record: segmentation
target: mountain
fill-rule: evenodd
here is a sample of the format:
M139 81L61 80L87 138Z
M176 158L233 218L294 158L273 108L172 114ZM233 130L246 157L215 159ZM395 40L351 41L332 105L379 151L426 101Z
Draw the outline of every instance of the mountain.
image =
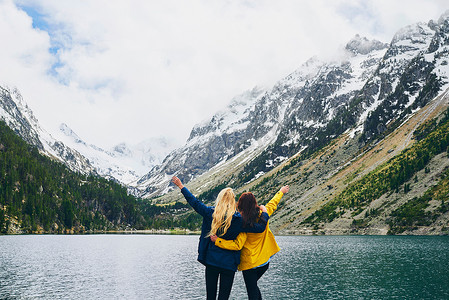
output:
M176 174L185 181L188 181L210 169L217 164L225 161L237 154L243 149L248 147L251 143L256 144L259 142L254 139L259 139L267 134L266 130L258 128L248 127L252 124L251 119L254 113L252 108L259 99L263 98L264 90L259 88L255 88L234 98L226 109L217 113L209 120L197 125L193 128L187 143L182 147L175 150L168 155L161 164L156 166L147 174L138 180L135 184L137 188L143 190L143 195L161 194L169 190L168 183L172 175ZM271 116L264 115L263 118L270 118Z
M137 180L150 170L153 166L161 163L163 159L175 146L174 142L166 138L154 138L143 141L135 145L129 145L122 143L115 146L109 151L84 141L71 129L65 124L60 125L60 134L56 134L60 139L55 138L41 127L39 123L17 89L11 89L0 87L0 118L21 137L28 143L37 147L40 152L65 164L72 170L84 174L98 174L104 177L109 178L126 185ZM130 192L134 192L134 188L130 187Z
M315 201L323 201L325 196L331 199L313 212L296 218L289 225L285 224L283 230L312 231L327 234L449 234L449 212L449 138L449 89L444 94L434 99L422 109L418 111L398 128L360 156L356 158L345 168L326 181L324 186L320 184L313 188ZM326 158L333 156L327 151ZM339 152L338 147L331 150Z
M94 167L97 173L108 178L112 178L123 184L128 185L141 177L154 166L161 163L163 158L175 147L175 143L167 138L162 137L149 139L134 145L129 145L125 143L120 143L109 150L105 150L99 147L84 141L71 129L65 124L61 124L60 127L62 141L71 148L76 150L89 160L90 164Z
M143 196L153 197L152 202L171 202L183 199L178 192L170 192L168 181L172 174L182 175L189 188L205 201L212 201L217 192L224 186L231 186L239 193L250 190L255 193L260 203L265 203L284 184L291 185L291 192L280 205L280 210L272 218L272 229L279 233L310 234L416 234L445 234L448 230L447 190L446 186L449 161L446 151L449 90L449 14L445 13L438 21L414 24L399 30L388 44L356 36L346 44L342 53L331 61L321 61L317 58L310 59L294 72L254 99L242 120L239 137L232 146L224 143L228 133L214 130L220 114L195 128L187 145L171 153L161 166L155 168L143 178ZM211 166L207 169L195 162L200 156ZM211 154L226 153L218 158Z
M17 89L8 89L0 86L0 120L2 120L17 134L30 145L36 146L39 151L67 165L72 170L85 174L94 173L95 169L91 165L87 159L78 152L68 147L61 142L55 139L39 125L38 121L24 101L21 95Z

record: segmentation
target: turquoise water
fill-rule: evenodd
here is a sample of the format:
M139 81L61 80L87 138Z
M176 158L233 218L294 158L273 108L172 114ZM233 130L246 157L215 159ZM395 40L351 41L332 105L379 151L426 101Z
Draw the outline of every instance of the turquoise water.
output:
M205 299L204 276L204 267L196 261L197 236L143 235L77 235L71 236L57 235L0 236L0 299ZM273 257L268 270L259 282L264 299L449 299L449 237L346 236L331 237L325 236L304 237L278 236L277 240L282 250ZM246 293L241 272L235 278L231 299L246 299Z

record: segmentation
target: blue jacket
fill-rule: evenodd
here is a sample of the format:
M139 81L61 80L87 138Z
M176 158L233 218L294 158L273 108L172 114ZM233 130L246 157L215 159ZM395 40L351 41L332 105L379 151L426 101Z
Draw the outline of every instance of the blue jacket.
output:
M200 214L203 218L201 233L199 240L198 251L198 261L205 265L210 265L234 271L237 271L237 267L240 262L240 251L222 249L218 247L206 236L211 231L212 215L214 211L214 207L207 206L200 201L184 186L181 191L187 201L193 208L196 212ZM235 240L240 232L247 232L260 233L265 230L269 217L267 213L262 213L259 223L254 224L254 227L249 227L243 228L242 216L237 211L233 217L231 224L226 233L226 234L221 237L228 240Z

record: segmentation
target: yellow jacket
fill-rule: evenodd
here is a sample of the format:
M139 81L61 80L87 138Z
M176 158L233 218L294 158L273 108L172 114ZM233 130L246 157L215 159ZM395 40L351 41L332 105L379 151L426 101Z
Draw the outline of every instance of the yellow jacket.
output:
M241 260L237 270L248 270L263 264L269 260L271 256L278 252L280 249L275 240L274 236L269 227L269 220L265 230L263 233L240 233L235 240L226 240L221 238L217 238L215 245L221 248L231 250L241 250ZM280 190L269 202L266 206L268 215L271 215L277 208L279 202L283 195L283 194Z

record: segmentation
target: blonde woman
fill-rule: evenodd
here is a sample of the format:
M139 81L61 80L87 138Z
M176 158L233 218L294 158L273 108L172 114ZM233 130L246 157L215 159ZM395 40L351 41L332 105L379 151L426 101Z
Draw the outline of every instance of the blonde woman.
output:
M193 208L198 213L203 217L201 233L198 248L198 261L207 267L205 271L207 299L216 299L218 278L220 281L220 285L218 299L228 299L231 291L235 273L240 262L240 250L228 250L219 248L210 240L210 236L219 236L231 240L236 239L240 232L248 232L259 233L264 232L269 218L268 214L264 211L261 215L260 221L244 228L241 216L236 210L236 204L234 192L231 188L225 188L219 194L216 200L215 207L211 206L207 206L201 202L184 186L179 178L174 176L171 181L181 189L181 192L187 201Z
M263 233L247 233L243 232L234 240L230 240L223 237L211 236L211 240L220 248L232 250L241 250L241 260L238 269L242 271L249 300L256 299L263 299L257 283L261 276L267 271L271 257L279 251L280 249L276 242L273 234L268 225ZM257 206L257 201L252 193L243 193L240 197L238 203L238 209L243 217L244 227L252 224L258 220L260 213L258 209L264 206ZM278 204L281 199L289 190L289 186L283 186L269 202L266 206L266 210L270 217L277 208Z

